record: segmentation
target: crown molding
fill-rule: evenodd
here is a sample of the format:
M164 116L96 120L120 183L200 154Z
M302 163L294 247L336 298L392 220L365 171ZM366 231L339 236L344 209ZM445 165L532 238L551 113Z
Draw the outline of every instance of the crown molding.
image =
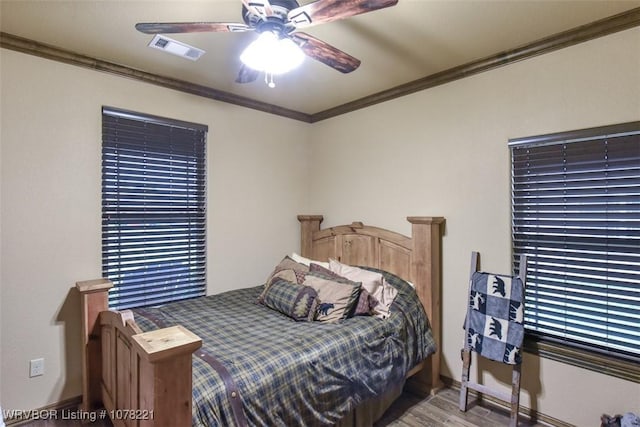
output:
M0 47L81 67L129 78L143 82L215 100L273 114L309 123L311 120L308 114L266 103L231 93L173 78L147 72L111 62L102 60L85 55L0 31Z
M332 108L311 115L311 122L317 122L380 103L477 74L587 41L640 25L640 7L625 12L553 35L525 45L442 71L408 83L358 99L354 101Z
M309 114L281 107L205 86L136 69L95 58L0 31L0 47L61 62L133 79L171 89L276 115L308 123L314 123L450 82L557 50L627 29L640 26L640 6L616 15L559 33L513 49L505 51L424 77L317 113Z

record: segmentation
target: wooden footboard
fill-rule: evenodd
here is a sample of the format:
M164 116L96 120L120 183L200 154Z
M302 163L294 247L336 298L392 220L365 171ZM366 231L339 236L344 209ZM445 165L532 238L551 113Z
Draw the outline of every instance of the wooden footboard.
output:
M115 426L135 427L139 426L170 427L191 425L192 413L192 353L201 347L202 343L199 337L180 326L165 328L143 333L135 323L132 313L128 311L118 312L108 310L108 291L113 285L107 280L100 279L88 281L77 282L76 286L81 295L83 326L83 396L82 409L87 412L103 406Z

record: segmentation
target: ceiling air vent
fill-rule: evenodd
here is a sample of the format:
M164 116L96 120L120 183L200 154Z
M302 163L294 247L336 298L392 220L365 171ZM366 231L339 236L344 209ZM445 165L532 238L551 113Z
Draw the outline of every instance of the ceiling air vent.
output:
M205 51L186 44L169 38L163 35L156 35L151 41L148 46L157 49L194 61L200 58L205 52Z

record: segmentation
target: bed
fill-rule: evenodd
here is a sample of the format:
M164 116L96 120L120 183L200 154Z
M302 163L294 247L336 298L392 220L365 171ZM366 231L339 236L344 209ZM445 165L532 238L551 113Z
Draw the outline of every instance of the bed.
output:
M408 217L412 230L411 237L360 223L321 229L322 215L301 215L301 256L318 261L336 260L343 264L357 265L382 275L398 291L388 317L354 316L339 322L298 322L256 301L266 292L263 285L156 307L120 312L107 310L107 293L112 283L103 279L78 282L77 287L81 294L83 327L83 411L104 407L115 426L316 425L364 426L372 424L400 393L410 376L412 388L431 394L440 387L440 245L443 217Z

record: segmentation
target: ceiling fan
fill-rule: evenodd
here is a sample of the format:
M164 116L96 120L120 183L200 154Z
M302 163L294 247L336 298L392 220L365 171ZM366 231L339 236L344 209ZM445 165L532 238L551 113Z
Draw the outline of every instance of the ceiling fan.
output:
M333 21L395 5L399 0L319 0L300 7L298 0L242 0L242 16L245 23L211 22L137 23L135 27L138 31L148 34L188 33L193 32L240 32L255 31L260 34L257 40L247 47L241 57L243 64L236 79L236 83L248 83L254 81L261 72L265 72L265 82L270 76L269 86L273 87L273 75L285 72L299 64L305 55L310 57L343 73L353 72L360 64L360 60L308 34L298 31L302 28Z

